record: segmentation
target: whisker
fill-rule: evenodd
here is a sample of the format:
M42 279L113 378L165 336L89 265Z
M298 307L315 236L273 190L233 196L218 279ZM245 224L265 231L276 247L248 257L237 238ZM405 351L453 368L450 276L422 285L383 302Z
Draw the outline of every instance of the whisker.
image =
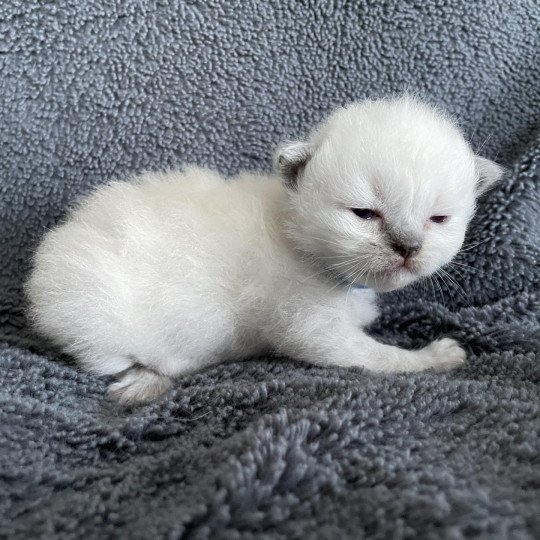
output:
M473 244L469 244L462 247L459 252L458 255L460 253L469 251L493 239L495 237L490 237L483 240Z
M453 286L456 293L457 293L467 306L470 306L470 303L468 299L462 286L445 270L441 268L440 270L441 274L440 276L443 282L447 287L449 294L453 289L447 285L446 280Z
M463 263L455 262L457 261L452 261L449 263L449 266L457 266L461 267L465 269L469 269L473 271L480 271L480 270L472 266Z
M456 271L461 271L466 272L472 274L485 275L488 273L478 268L472 267L472 266L456 262L457 261L453 261L448 264L449 267Z
M441 301L443 305L443 306L446 310L446 306L444 293L440 284L437 278L438 277L437 273L434 273L432 276L434 281L441 296Z

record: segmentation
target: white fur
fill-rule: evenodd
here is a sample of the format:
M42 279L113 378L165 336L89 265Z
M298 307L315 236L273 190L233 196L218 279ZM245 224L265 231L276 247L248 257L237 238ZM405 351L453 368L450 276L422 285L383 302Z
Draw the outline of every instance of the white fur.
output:
M226 181L208 169L186 168L183 172L149 173L127 182L112 182L80 202L65 222L47 234L36 253L27 291L36 327L76 357L84 367L101 374L118 374L121 379L110 390L122 402L149 400L170 386L170 378L228 359L246 358L267 350L323 365L361 366L377 372L417 371L429 368L450 369L462 363L466 353L452 340L444 339L416 352L377 343L360 329L376 317L375 292L399 288L447 263L458 252L473 210L480 179L474 155L455 126L438 112L407 97L394 100L358 103L337 111L306 141L284 146L276 159L277 170L286 171L286 188L279 177L243 174ZM410 268L393 269L404 260L388 246L388 237L406 239L412 236L423 243ZM377 209L383 218L367 221L353 214L349 207ZM370 286L370 290L352 290L339 279ZM451 215L446 224L430 223L430 215ZM488 168L493 177L482 179L484 187L500 176L500 170Z

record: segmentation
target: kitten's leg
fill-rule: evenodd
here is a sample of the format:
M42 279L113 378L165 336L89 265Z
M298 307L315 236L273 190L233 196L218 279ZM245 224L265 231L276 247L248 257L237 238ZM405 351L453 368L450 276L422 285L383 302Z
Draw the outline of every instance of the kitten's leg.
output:
M172 383L171 378L167 376L143 367L132 367L125 372L118 381L109 386L108 393L111 398L123 405L131 405L150 401L167 391L171 387Z
M293 317L283 321L287 326L281 328L274 340L279 351L294 358L321 365L331 365L347 367L363 367L374 372L415 372L431 369L445 371L459 367L465 360L466 354L456 341L446 338L433 342L422 350L408 350L380 343L357 328L350 318L336 310L334 306L327 310L319 304L306 310L297 310Z
M467 354L454 339L446 338L436 341L419 350L408 350L393 346L380 343L353 327L351 333L356 333L355 337L342 335L339 342L334 341L335 336L322 336L292 347L290 354L286 349L284 352L294 357L313 363L321 365L332 365L346 367L363 367L371 371L384 373L417 372L432 369L438 371L448 371L456 368L463 364Z
M191 373L209 365L219 362L220 357L214 351L208 350L206 357L202 357L198 360L188 360L180 356L158 356L150 358L137 357L133 356L133 365L122 373L118 373L118 380L109 386L108 393L111 398L123 405L131 405L150 401L167 391L172 385L173 379L187 373Z
M71 351L73 355L77 358L82 366L89 371L102 375L116 375L127 370L133 366L135 362L133 357L127 355L111 352L104 353L101 351L86 350L79 350Z
M78 351L74 353L82 365L88 370L101 375L113 375L117 376L117 381L111 384L108 389L108 395L113 399L123 405L131 405L136 403L150 401L166 391L172 384L171 378L165 374L153 369L141 365L133 355L128 355L110 352L88 350ZM182 371L181 364L172 375L179 375Z

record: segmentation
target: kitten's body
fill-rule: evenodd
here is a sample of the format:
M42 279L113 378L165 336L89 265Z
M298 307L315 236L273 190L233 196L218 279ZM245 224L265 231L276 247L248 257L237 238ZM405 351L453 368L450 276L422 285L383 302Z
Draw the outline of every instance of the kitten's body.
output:
M377 316L372 289L352 290L346 282L365 283L381 291L399 287L447 262L458 250L474 206L475 181L474 158L463 142L460 174L471 176L457 186L462 204L452 208L454 214L464 213L453 226L452 239L435 254L428 253L440 240L414 221L418 197L432 199L405 180L398 197L405 211L394 226L391 215L378 225L363 223L347 207L360 205L373 206L366 193L391 207L393 203L365 173L360 184L353 179L360 175L354 161L366 148L365 140L356 144L353 157L339 156L340 132L329 123L314 134L309 144L284 147L277 164L286 180L287 188L279 176L242 175L227 181L204 169L189 168L180 173L147 174L130 182L114 182L82 201L66 222L47 234L36 254L35 267L27 288L37 328L75 355L86 368L102 374L122 374L111 390L123 403L150 399L170 386L170 378L227 359L246 358L269 349L302 360L328 365L361 366L379 372L453 368L464 360L464 352L453 340L443 339L420 351L407 351L376 342L360 330ZM403 259L385 244L387 236L403 239L414 233L426 246L416 255L405 259L411 266L400 266ZM402 161L408 159L407 149L397 147L381 176L401 169L407 177ZM404 99L396 108L416 107L431 120L439 118L427 108ZM371 170L378 156L363 157L364 171ZM362 270L359 258L372 258L371 271ZM378 124L385 128L384 110ZM425 167L417 157L417 171ZM377 137L375 124L369 137ZM398 217L402 207L392 211Z

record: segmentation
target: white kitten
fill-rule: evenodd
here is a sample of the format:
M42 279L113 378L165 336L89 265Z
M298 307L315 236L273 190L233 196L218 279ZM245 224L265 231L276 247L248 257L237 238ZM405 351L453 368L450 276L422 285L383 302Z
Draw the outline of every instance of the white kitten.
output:
M501 177L503 169L489 161L475 156L454 124L435 110L408 97L358 103L338 110L312 133L308 141L283 145L275 157L277 176L242 175L227 181L207 170L189 167L182 172L146 174L129 182L113 182L84 199L64 223L46 235L35 256L34 270L26 286L36 327L80 360L84 367L101 374L119 374L109 391L124 404L151 399L170 386L171 378L228 359L246 358L267 350L321 365L360 366L376 372L418 371L433 368L446 371L463 363L466 353L452 339L441 339L416 352L378 343L360 329L376 317L375 291L387 291L404 286L448 263L459 250L478 195ZM370 288L350 291L350 283L365 285Z

